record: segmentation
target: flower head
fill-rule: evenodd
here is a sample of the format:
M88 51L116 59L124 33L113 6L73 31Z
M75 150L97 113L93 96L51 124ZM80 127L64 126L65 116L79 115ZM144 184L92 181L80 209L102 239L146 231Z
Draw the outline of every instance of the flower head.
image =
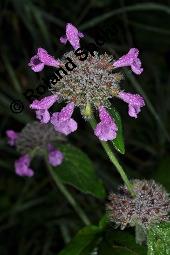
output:
M133 180L133 189L135 193L135 197L131 197L130 193L128 191L126 186L120 186L118 194L111 193L109 197L109 202L106 206L107 213L110 220L123 229L128 225L133 226L137 224L141 226L145 229L145 228L149 228L152 223L157 223L163 221L168 221L169 217L167 216L170 211L170 200L168 194L162 186L156 183L152 180Z
M50 114L48 110L58 99L58 96L54 95L50 96L48 96L44 98L41 100L34 100L32 104L30 106L31 109L35 109L36 111L36 115L37 119L38 119L43 123L48 123L50 119Z
M93 111L99 110L100 123L98 123L95 129L95 133L98 138L104 141L115 139L117 129L116 125L106 109L111 106L110 99L114 97L120 98L129 104L129 115L136 118L141 109L144 105L144 101L142 97L138 95L132 95L128 97L129 93L123 92L120 87L120 83L123 79L123 75L119 72L117 72L115 67L130 65L133 70L137 73L142 71L138 57L139 51L133 47L127 54L117 61L113 62L113 57L107 53L101 54L95 51L91 51L89 52L80 48L78 51L70 51L65 53L61 59L62 67L61 67L55 71L55 78L50 80L51 84L50 91L62 101L66 102L68 104L61 111L52 114L51 119L47 108L39 108L37 114L38 119L45 123L49 121L53 124L56 131L63 133L67 135L73 132L77 129L77 124L71 116L75 107L79 107L84 118L89 119L93 116ZM68 40L75 50L80 47L80 38L82 35L72 24L68 23L66 27L66 36L60 38L60 41L64 43Z
M78 29L70 23L69 22L66 26L66 35L65 35L61 37L60 38L60 42L64 44L66 44L67 41L69 41L72 46L75 50L79 48L80 48L80 38L84 37L84 34L78 31Z
M38 72L42 71L45 65L55 67L59 67L60 65L60 61L56 60L53 56L49 55L46 50L42 48L38 48L37 54L32 57L28 65L28 66L32 67L31 68L34 72Z
M66 140L66 138L62 135L54 130L54 127L50 124L49 123L45 125L36 121L27 124L18 135L18 137L16 141L16 147L18 152L22 154L31 154L33 150L34 152L36 149L36 153L41 155L41 152L48 150L48 144L52 144L57 141L61 142Z
M103 106L102 105L99 109L99 115L101 122L97 124L97 125L95 129L95 134L100 140L105 141L112 140L116 138L116 131L118 130L116 125L113 119L112 118Z
M77 129L77 125L76 121L72 118L71 117L73 113L74 107L74 103L69 103L59 112L54 112L51 118L51 122L54 126L55 130L64 134L67 135L73 132Z
M15 131L11 130L7 130L6 133L8 140L8 144L12 146L14 146L16 142L16 140L18 136L18 135Z
M89 53L86 60L82 61L77 57L73 51L67 53L63 56L62 61L65 65L68 61L68 57L77 66L73 71L68 73L68 75L63 76L61 80L60 80L55 83L51 81L51 90L54 95L58 95L60 99L69 102L74 102L74 105L80 107L82 115L88 103L92 108L97 109L101 106L107 107L110 106L109 99L113 97L118 95L119 91L119 84L123 77L120 73L113 73L114 68L111 62L112 57L107 54L100 55L95 51L93 58Z
M56 132L51 124L47 124L45 125L38 122L34 122L26 125L20 133L18 133L15 144L16 144L17 151L22 155L15 163L15 167L16 173L17 174L21 176L32 176L34 171L30 169L29 166L32 157L38 156L43 156L44 152L48 154L48 158L49 162L52 166L57 166L61 164L63 160L63 155L59 150L55 148L53 144L56 140L60 142L65 141L65 137L59 133Z
M32 177L34 174L33 170L30 168L29 167L31 159L29 156L29 154L28 156L27 154L22 156L17 160L15 162L15 171L17 175L22 176Z
M135 48L131 48L128 53L117 60L113 63L114 67L123 67L130 66L132 70L134 73L139 75L140 74L143 72L143 68L141 68L141 62L139 58L138 59L139 51L139 50Z
M121 99L125 102L128 103L129 107L129 112L128 110L129 116L136 118L137 118L138 113L141 111L141 107L145 106L145 104L144 100L141 96L137 94L133 94L124 92L120 92L118 96Z

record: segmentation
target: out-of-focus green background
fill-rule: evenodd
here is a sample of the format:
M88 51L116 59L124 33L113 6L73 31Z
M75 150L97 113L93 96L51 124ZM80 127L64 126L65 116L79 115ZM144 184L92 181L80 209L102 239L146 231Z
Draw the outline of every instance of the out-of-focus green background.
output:
M125 155L118 155L130 178L153 178L163 184L170 192L170 136L169 132L170 126L170 1L161 1L113 0L80 0L76 1L64 0L40 0L0 0L0 6L0 83L0 255L14 254L21 255L32 254L50 255L57 254L80 228L82 224L72 209L57 189L41 163L36 165L36 174L34 178L28 179L17 177L14 172L14 161L18 156L16 150L8 146L5 135L5 129L12 129L19 131L30 121L36 119L28 107L28 103L21 94L28 88L36 88L43 74L35 74L27 67L30 57L34 55L38 46L46 49L58 59L69 46L60 45L59 37L64 34L66 22L71 22L87 35L86 40L93 43L97 31L105 32L105 42L102 48L119 57L133 47L139 48L144 71L140 77L127 71L122 88L133 93L139 93L144 96L146 105L136 120L129 117L127 113L127 105L114 99L113 103L119 111L123 120L126 150ZM75 115L79 123L79 130L68 138L72 143L87 153L94 163L97 173L104 183L108 191L115 189L117 184L121 182L119 176L108 160L89 126L82 118L78 110ZM105 201L96 199L88 195L84 195L75 189L69 187L69 189L85 210L92 222L96 223L105 209ZM25 107L23 113L13 114L10 109L10 104L13 99L22 99Z

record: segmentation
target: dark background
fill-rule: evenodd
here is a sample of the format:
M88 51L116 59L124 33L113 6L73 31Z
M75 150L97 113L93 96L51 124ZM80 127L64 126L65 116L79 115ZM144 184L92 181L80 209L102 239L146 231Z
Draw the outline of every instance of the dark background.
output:
M30 121L36 118L29 109L27 100L21 95L28 88L36 89L41 79L48 73L48 68L41 74L35 74L27 67L30 57L34 55L37 47L44 47L57 58L62 56L62 53L70 47L59 44L59 37L64 34L66 22L71 22L87 35L86 42L93 42L100 30L105 36L105 42L101 49L120 56L125 53L132 47L139 48L144 70L141 77L126 71L126 77L123 83L123 89L135 93L139 93L144 96L146 104L136 120L127 115L127 105L116 100L112 101L120 113L123 120L126 150L125 155L118 155L126 171L131 178L154 178L170 191L170 152L169 145L170 137L169 133L170 123L170 36L170 1L155 1L97 0L60 1L10 0L0 0L0 39L1 43L0 52L1 56L0 67L0 159L0 255L14 254L21 255L29 254L33 255L40 254L44 255L57 254L77 231L82 225L72 209L63 198L44 169L41 161L36 168L35 178L29 179L20 178L14 174L14 161L18 156L17 152L6 144L5 129L12 129L19 131ZM103 180L108 191L114 189L121 181L118 175L111 165L89 126L82 118L78 110L76 116L80 126L78 132L70 136L70 141L87 153L94 163L98 174ZM95 224L104 211L106 201L99 201L87 195L83 195L73 188L69 188ZM22 113L14 114L10 109L10 104L13 99L22 99L25 107Z

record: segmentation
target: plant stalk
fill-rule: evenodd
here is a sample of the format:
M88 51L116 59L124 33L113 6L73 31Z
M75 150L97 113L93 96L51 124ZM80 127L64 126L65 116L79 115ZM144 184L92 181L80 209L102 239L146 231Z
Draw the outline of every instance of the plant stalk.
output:
M108 142L106 142L100 141L102 145L102 146L104 149L110 160L116 168L125 184L127 187L129 191L134 198L135 194L133 190L133 187L127 176L119 162L114 154L110 148ZM90 119L89 120L89 121L93 129L96 127L96 121L94 117L92 115Z

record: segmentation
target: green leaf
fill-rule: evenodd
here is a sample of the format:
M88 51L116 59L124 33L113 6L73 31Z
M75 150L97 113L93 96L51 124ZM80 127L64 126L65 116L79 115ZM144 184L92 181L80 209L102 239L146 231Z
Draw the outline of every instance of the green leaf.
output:
M135 237L130 234L124 231L116 230L112 229L108 229L105 234L101 243L100 243L98 251L98 255L113 255L111 254L118 255L146 255L146 251L145 247L139 245L135 243Z
M157 224L151 228L150 229L148 232L148 255L169 255L170 253L170 222L165 222L163 223Z
M89 255L89 249L88 247L99 238L100 234L100 230L97 226L91 225L86 227L85 227L78 232L77 234L68 245L65 249L60 252L59 255ZM91 247L92 251L94 247Z
M75 187L81 191L85 193L88 193L98 198L104 198L106 194L105 195L105 190L103 184L100 179L96 176L95 170L91 161L86 154L79 149L73 146L67 144L63 145L57 146L62 152L64 155L64 161L60 166L56 168L57 174L61 180L65 183L67 183Z
M121 118L118 112L115 108L113 108L109 110L109 112L115 121L116 124L118 128L117 135L116 137L112 142L116 150L122 154L126 153L125 152L125 148L123 135L123 131Z
M101 219L99 222L99 228L102 230L104 230L107 226L109 222L107 215L105 214Z

